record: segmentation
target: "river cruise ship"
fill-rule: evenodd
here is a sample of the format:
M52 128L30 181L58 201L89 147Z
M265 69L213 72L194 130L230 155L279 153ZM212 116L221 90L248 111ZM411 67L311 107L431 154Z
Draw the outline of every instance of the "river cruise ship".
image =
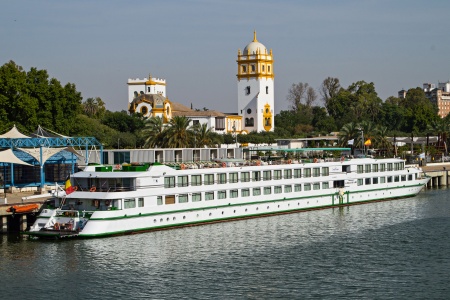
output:
M359 203L415 196L422 190L429 180L418 166L406 166L404 160L397 158L378 159L370 158L343 158L326 160L319 159L294 161L286 159L271 162L234 160L202 163L172 164L133 164L117 166L88 166L82 171L72 175L70 181L72 192L62 197L55 198L53 203L44 205L35 222L27 234L36 237L78 237L91 238L133 233L216 222L234 220L321 208L335 207Z

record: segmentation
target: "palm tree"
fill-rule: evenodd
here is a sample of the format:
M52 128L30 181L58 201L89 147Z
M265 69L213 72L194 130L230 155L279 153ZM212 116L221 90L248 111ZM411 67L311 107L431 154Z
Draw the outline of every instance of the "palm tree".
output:
M338 143L341 147L345 147L350 144L348 142L353 140L353 142L351 145L351 153L353 156L354 152L354 147L356 146L360 130L357 124L353 122L350 123L346 124L341 128L341 129L338 135Z
M143 130L144 136L146 136L146 141L145 139L144 147L152 148L159 147L166 147L166 128L161 117L151 117L145 121L145 126Z
M208 128L207 124L205 123L204 123L200 125L195 125L191 127L191 129L194 135L194 147L201 147L201 148L206 146L208 147L212 147L216 144L215 141L215 137L213 134L213 128Z
M190 118L183 116L174 116L169 123L169 127L166 132L167 142L167 147L172 148L184 148L188 147L192 145L193 133L189 127L191 120Z
M447 152L447 144L446 146L447 135L450 131L450 125L446 118L442 119L440 118L436 120L433 120L430 125L429 123L427 129L431 132L437 133L438 135L438 142L437 144L438 148Z
M392 142L389 140L388 135L388 128L384 126L379 126L376 134L374 138L374 144L377 148L381 149L385 149L387 155L390 155L392 152Z

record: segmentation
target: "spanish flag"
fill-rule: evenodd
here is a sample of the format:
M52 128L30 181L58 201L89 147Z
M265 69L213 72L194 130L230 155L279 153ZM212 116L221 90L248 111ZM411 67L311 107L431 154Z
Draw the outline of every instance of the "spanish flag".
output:
M72 186L70 181L70 177L68 177L65 183L65 187L66 195L68 195L73 192L75 191L74 187Z
M369 139L367 139L364 143L365 146L370 146L371 144L371 140Z

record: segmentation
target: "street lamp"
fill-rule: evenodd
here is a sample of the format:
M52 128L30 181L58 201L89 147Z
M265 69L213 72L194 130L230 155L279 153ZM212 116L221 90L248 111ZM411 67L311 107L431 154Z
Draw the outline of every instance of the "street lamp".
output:
M234 133L235 139L236 149L237 147L237 140L236 127L234 124L232 128Z

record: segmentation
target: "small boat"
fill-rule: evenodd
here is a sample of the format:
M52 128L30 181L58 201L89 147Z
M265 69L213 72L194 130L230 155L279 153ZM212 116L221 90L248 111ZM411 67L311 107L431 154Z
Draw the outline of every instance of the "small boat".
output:
M26 204L24 205L14 205L10 207L6 210L7 212L16 213L28 213L38 209L40 205L36 204Z

